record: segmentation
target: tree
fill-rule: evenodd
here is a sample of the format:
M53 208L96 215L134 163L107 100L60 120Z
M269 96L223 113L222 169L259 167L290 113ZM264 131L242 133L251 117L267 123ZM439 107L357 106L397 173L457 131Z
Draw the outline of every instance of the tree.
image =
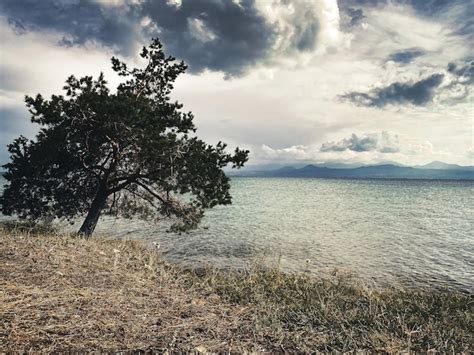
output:
M169 99L175 79L187 69L185 64L165 55L160 41L155 38L148 47L144 47L140 55L147 63L143 69L129 69L125 63L113 57L112 67L124 80L113 94L108 89L102 72L96 80L89 76L78 79L71 75L64 86L65 95L54 95L48 101L39 94L34 98L26 96L25 101L34 122L42 126L34 141L21 136L9 144L10 162L4 165L7 183L0 199L0 210L5 214L35 221L47 219L62 218L71 221L82 215L86 216L78 232L86 236L93 233L101 213L151 219L165 216L174 219L174 229L184 230L195 227L203 215L203 211L216 205L231 203L229 179L222 169L229 164L238 169L247 161L249 152L236 148L233 154L226 153L226 144L219 142L216 146L208 145L194 135L193 114L181 112L182 105Z

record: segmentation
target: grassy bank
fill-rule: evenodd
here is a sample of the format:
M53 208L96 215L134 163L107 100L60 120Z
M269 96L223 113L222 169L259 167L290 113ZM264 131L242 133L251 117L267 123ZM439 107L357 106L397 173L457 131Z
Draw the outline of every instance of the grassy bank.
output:
M140 243L94 239L80 239L56 235L29 235L24 232L0 232L0 351L138 350L251 351L326 351L330 350L427 351L467 352L474 350L472 301L469 295L444 292L384 289L380 290L368 287L348 276L335 272L331 278L318 279L303 275L286 275L278 271L256 267L248 273L226 273L209 270L190 272L164 262L156 251L145 248Z

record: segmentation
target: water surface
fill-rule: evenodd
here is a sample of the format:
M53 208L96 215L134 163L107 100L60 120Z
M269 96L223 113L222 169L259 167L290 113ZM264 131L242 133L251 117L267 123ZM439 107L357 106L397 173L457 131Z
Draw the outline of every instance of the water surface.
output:
M333 268L348 269L368 281L380 285L404 285L454 288L474 292L474 233L473 182L453 181L306 179L289 178L232 178L233 205L220 206L208 211L199 229L185 234L165 233L165 226L154 226L138 221L102 219L97 229L97 233L122 238L138 238L150 242L159 242L164 257L190 267L208 264L222 268L245 268L260 258L289 272L324 273Z
M208 211L200 228L188 234L172 234L139 222L103 221L98 230L121 237L130 237L159 242L164 256L174 261L194 266L207 263L222 268L243 268L264 254L267 262L278 263L283 270L291 271L325 272L332 268L349 269L369 281L380 285L393 284L405 284L417 286L448 287L474 291L473 182L447 181L311 179L278 178L232 178L233 204Z

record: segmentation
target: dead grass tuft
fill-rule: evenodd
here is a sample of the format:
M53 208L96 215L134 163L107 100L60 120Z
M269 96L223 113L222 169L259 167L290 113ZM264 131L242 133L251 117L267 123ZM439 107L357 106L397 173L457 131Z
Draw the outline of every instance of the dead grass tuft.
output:
M473 350L473 317L471 296L454 292L437 292L426 290L379 290L367 287L350 275L335 272L330 278L318 279L305 275L291 275L258 266L246 273L220 272L215 270L185 271L162 260L155 251L144 247L139 242L95 239L83 239L60 235L44 235L3 229L0 233L0 351L32 351L53 352L90 350L111 351L137 350L150 351L287 351L307 352L317 350L435 351L466 352Z

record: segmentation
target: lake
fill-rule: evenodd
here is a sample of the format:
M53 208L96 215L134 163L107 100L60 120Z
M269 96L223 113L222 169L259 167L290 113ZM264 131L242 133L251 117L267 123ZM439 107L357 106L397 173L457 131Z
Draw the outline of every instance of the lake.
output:
M186 266L212 265L221 268L245 268L260 260L289 272L306 272L323 275L333 268L350 270L370 283L381 286L394 285L445 287L474 292L474 246L473 227L474 221L473 192L474 182L464 181L371 180L272 178L232 178L233 205L220 206L208 211L200 227L194 231L182 234L166 233L163 226L151 226L145 222L102 219L97 229L97 233L122 238L136 238L160 243L163 257Z

